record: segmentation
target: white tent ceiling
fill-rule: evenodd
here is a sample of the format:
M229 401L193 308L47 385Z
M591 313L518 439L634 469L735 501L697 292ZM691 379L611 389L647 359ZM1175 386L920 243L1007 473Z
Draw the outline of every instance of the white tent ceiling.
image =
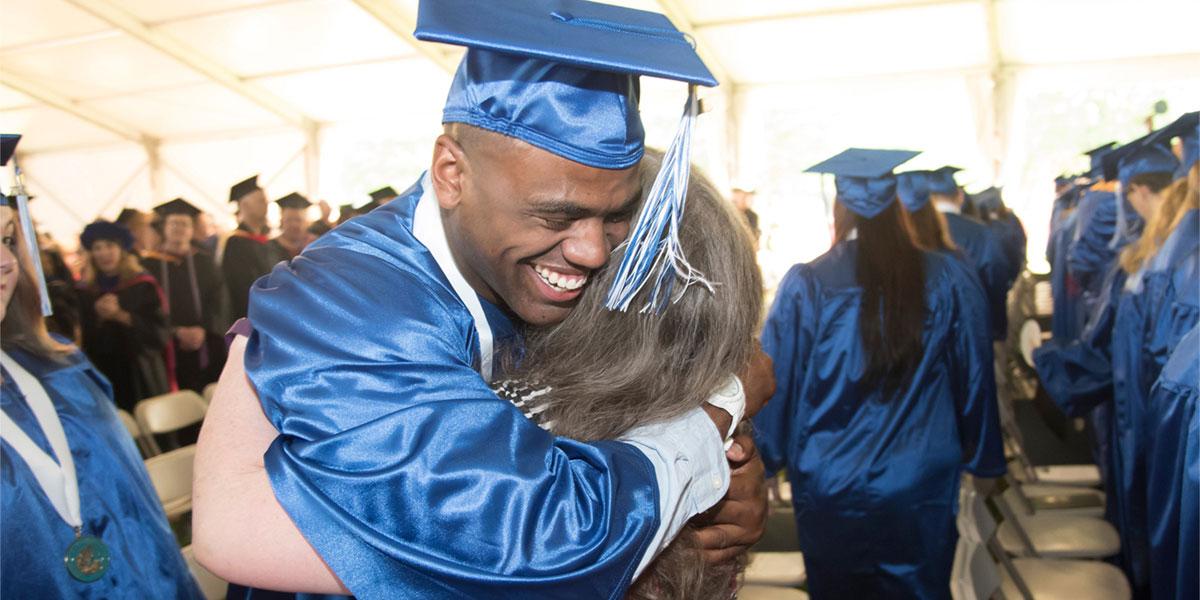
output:
M24 133L20 149L32 191L50 199L34 211L61 238L97 215L111 216L123 205L146 207L179 194L220 212L229 183L260 171L275 196L297 188L335 203L361 203L366 190L386 182L401 186L421 169L438 128L441 101L460 51L411 39L418 0L0 0L0 130ZM783 205L813 191L813 179L788 187L794 164L854 143L925 148L928 160L963 163L977 182L1026 185L1029 153L1039 151L1038 132L1024 131L1013 121L1053 100L1055 92L1110 85L1173 98L1172 115L1200 103L1200 1L1180 0L620 0L616 3L665 13L693 38L723 85L710 94L697 159L717 181L756 179L767 218L786 221L798 215ZM679 84L646 82L643 103L651 143L665 144L683 103ZM1092 115L1099 136L1133 136L1129 115ZM1055 169L1094 139L1065 140L1073 155L1047 168ZM781 249L790 263L807 250ZM1067 111L1086 100L1067 100Z

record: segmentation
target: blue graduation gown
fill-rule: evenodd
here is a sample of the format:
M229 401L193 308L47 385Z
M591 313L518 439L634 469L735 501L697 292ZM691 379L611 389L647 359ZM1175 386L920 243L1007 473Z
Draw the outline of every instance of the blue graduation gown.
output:
M1176 348L1151 391L1146 411L1148 481L1147 506L1150 551L1151 597L1158 599L1183 599L1200 597L1197 568L1200 563L1200 523L1198 517L1200 502L1200 421L1197 414L1198 383L1200 379L1200 327L1193 327Z
M1005 258L1004 251L996 234L985 225L971 218L951 213L944 214L951 238L975 269L986 296L988 314L992 329L991 334L993 340L1004 340L1007 335L1007 295L1010 284L1009 276L1012 269Z
M814 262L793 267L781 284L762 336L763 349L774 359L777 392L754 420L756 442L770 474L786 466L791 483L798 531L813 598L949 598L949 578L957 535L954 520L961 467L986 478L1005 472L998 417L991 345L983 291L962 263L945 254L927 253L925 352L910 383L885 403L880 390L857 388L866 362L858 328L861 292L854 279L857 241L842 242Z
M1103 298L1105 278L1114 264L1121 249L1140 234L1142 222L1130 205L1113 192L1100 189L1091 189L1085 193L1078 206L1074 238L1068 248L1068 269L1073 279L1081 288L1083 310L1085 315L1092 315ZM1125 225L1120 231L1119 211L1123 213Z
M1063 219L1059 227L1051 231L1047 252L1048 260L1051 266L1050 280L1053 302L1053 312L1051 318L1051 330L1053 338L1064 344L1076 339L1083 329L1085 322L1084 315L1080 305L1081 290L1070 274L1068 260L1069 247L1075 236L1076 213L1072 212Z
M248 313L254 328L247 345L245 365L268 419L280 433L263 458L276 498L323 559L357 597L461 598L608 598L622 595L659 523L656 479L650 461L633 446L617 442L581 443L551 436L493 393L478 372L481 347L472 315L414 231L414 212L424 190L419 182L393 202L335 228L255 284Z
M1005 290L1010 289L1025 268L1027 248L1027 237L1023 225L1015 213L1008 212L1004 217L987 222L987 226L999 240L1008 269Z
M118 419L109 384L78 350L60 365L13 348L8 355L40 381L57 410L76 465L84 533L101 537L112 553L110 567L101 579L87 584L73 579L64 566L64 552L75 538L74 530L65 523L41 490L27 464L5 441L0 458L0 510L2 520L0 596L7 598L154 598L203 599L202 595L191 576L131 436ZM37 445L53 457L54 452L10 374L5 373L0 406Z

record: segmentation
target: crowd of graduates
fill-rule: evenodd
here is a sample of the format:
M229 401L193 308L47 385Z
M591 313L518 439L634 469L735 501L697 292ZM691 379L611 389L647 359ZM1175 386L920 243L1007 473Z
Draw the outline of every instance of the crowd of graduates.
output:
M131 412L138 401L182 388L199 392L217 380L225 363L225 331L246 313L250 285L280 261L295 257L317 237L351 217L369 212L397 195L389 186L372 192L366 205L341 205L337 221L331 219L332 208L324 201L315 203L295 191L276 200L280 216L277 228L268 223L268 200L255 175L230 187L229 201L236 204L238 227L227 236L216 233L211 216L183 198L176 198L145 212L130 208L123 209L114 221L98 220L87 225L80 234L78 261L68 261L55 243L44 236L40 241L48 290L54 311L46 323L51 332L76 342L92 362L111 382L117 406ZM320 208L320 219L312 220L308 213L313 205Z
M1197 598L1197 581L1198 445L1196 399L1198 350L1197 317L1200 312L1200 172L1198 162L1198 113L1192 111L1170 125L1122 145L1113 142L1089 151L1091 169L1082 175L1059 178L1047 250L1054 303L1051 340L1033 353L1037 371L1046 394L1067 416L1087 418L1092 432L1094 458L1102 473L1107 499L1107 515L1121 534L1120 562L1138 598Z

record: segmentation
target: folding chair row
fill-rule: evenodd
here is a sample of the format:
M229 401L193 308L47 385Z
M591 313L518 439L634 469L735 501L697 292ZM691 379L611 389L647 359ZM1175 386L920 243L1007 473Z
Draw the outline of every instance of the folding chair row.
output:
M1132 597L1130 587L1123 573L1113 565L1099 561L1070 558L1053 558L1034 555L1013 557L1003 541L1004 527L1017 518L998 495L991 498L1006 519L998 526L982 497L964 486L960 499L959 529L961 541L957 550L952 589L955 600L983 600L994 597L1048 600L1087 598L1097 600L1127 600Z
M196 445L189 445L150 458L145 461L145 466L169 521L175 521L189 513L192 506L192 480Z
M159 454L164 450L160 445L158 436L168 436L188 427L201 424L207 411L208 405L199 394L191 390L182 390L141 400L135 407L136 420L143 434L151 456ZM168 437L167 442L175 441Z

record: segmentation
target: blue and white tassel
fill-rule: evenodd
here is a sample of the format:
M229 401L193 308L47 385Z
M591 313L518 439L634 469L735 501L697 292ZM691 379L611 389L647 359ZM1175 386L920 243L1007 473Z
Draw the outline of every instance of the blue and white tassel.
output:
M690 172L692 136L699 109L695 86L690 84L687 103L677 132L663 158L663 162L625 246L625 250L615 279L607 294L605 305L608 310L626 311L639 292L652 277L655 281L650 299L640 312L661 312L669 304L678 300L689 287L698 283L713 292L713 285L686 261L679 238L679 231L685 207ZM683 288L676 290L677 279Z
M24 189L22 174L16 156L12 156L15 176L15 184L12 190L17 202L17 212L29 256L35 271L34 275L39 288L39 293L42 316L47 317L52 315L53 311L45 279L38 241L28 206L28 196Z

